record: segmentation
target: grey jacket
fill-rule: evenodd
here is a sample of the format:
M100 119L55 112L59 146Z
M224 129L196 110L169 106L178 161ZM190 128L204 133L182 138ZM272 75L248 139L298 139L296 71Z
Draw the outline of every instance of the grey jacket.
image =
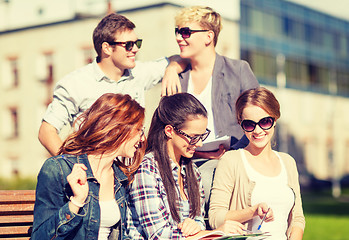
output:
M244 91L253 88L259 87L259 84L250 67L246 61L239 60L235 60L216 54L216 58L212 76L212 108L216 138L227 135L232 137L232 145L244 135L238 123L236 118L235 103L240 94ZM187 92L191 66L189 65L185 71L179 75L180 80L183 92Z

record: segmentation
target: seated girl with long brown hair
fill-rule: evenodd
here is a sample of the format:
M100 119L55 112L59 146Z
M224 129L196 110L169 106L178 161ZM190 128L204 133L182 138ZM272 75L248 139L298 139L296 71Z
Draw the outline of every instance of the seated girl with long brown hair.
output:
M197 147L202 146L202 142L206 139L210 132L207 128L207 113L205 108L193 95L186 93L180 93L167 97L163 97L153 116L148 135L146 155L136 173L130 189L130 208L132 212L131 218L127 221L131 239L184 239L196 238L207 233L204 220L204 192L199 171L191 159ZM242 233L242 224L232 221L228 221L219 228L227 233Z

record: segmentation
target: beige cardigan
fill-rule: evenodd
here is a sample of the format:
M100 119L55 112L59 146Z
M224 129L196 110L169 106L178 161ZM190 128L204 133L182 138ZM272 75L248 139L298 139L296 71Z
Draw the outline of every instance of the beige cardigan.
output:
M255 185L255 182L249 180L242 161L240 153L242 150L234 150L226 152L219 161L216 169L215 176L211 193L209 213L209 223L212 228L216 228L223 224L226 214L231 209L240 210L251 206L251 197L252 191ZM293 226L297 226L304 230L305 226L305 219L303 213L298 177L298 173L295 161L291 156L285 153L278 153L284 163L288 177L288 184L295 194L295 203L290 213L288 221L288 235ZM246 227L251 231L251 224L252 220L249 220Z

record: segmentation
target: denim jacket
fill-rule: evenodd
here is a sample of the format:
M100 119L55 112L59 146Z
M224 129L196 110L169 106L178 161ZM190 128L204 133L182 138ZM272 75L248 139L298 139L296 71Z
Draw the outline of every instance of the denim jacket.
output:
M100 224L99 184L94 176L86 154L78 156L72 155L61 155L49 158L43 165L39 173L36 190L36 199L34 209L34 219L32 236L31 240L42 239L98 239ZM83 208L76 214L70 211L68 206L69 198L73 195L69 184L66 178L70 174L75 163L83 163L87 168L86 173L89 186L89 192ZM128 183L127 178L124 174L114 162L113 167L114 171L115 197L121 213L121 220L112 229L109 239L125 239L126 230L125 226L126 220L126 190Z

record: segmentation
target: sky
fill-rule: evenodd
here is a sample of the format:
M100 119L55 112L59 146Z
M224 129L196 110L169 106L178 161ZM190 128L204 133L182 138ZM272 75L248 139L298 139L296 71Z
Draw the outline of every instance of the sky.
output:
M342 18L349 21L349 0L285 0L291 2L292 2L309 7L314 9L336 17ZM189 0L191 1L185 0L186 2L191 2L190 5L194 5L192 3L196 5L205 5L212 6L217 11L222 14L222 13L227 15L228 10L231 15L231 10L234 2L238 0ZM178 0L177 2L183 2L184 0ZM141 2L143 0L137 0ZM144 0L145 2L150 0ZM132 0L134 1L138 1L136 0ZM215 5L218 7L214 7ZM127 1L132 1L130 0ZM177 0L172 0L175 1Z
M79 9L84 12L93 14L105 12L105 6L106 0L102 1L103 0L12 0L8 2L9 4L0 1L0 31L8 28L40 24L49 21L57 21L73 17L75 9ZM292 2L312 8L320 11L349 21L349 0L285 0L291 2ZM166 2L172 2L176 4L184 4L185 6L194 5L205 5L210 6L226 18L230 18L233 20L239 20L239 9L235 7L238 3L239 0L169 0ZM164 0L112 0L113 6L115 10L119 10L132 7L150 5L148 4L155 3L164 2ZM42 16L38 14L39 9L45 9Z
M333 16L342 18L346 20L349 20L349 0L288 0L286 1L292 2L312 8L323 12L329 14Z

